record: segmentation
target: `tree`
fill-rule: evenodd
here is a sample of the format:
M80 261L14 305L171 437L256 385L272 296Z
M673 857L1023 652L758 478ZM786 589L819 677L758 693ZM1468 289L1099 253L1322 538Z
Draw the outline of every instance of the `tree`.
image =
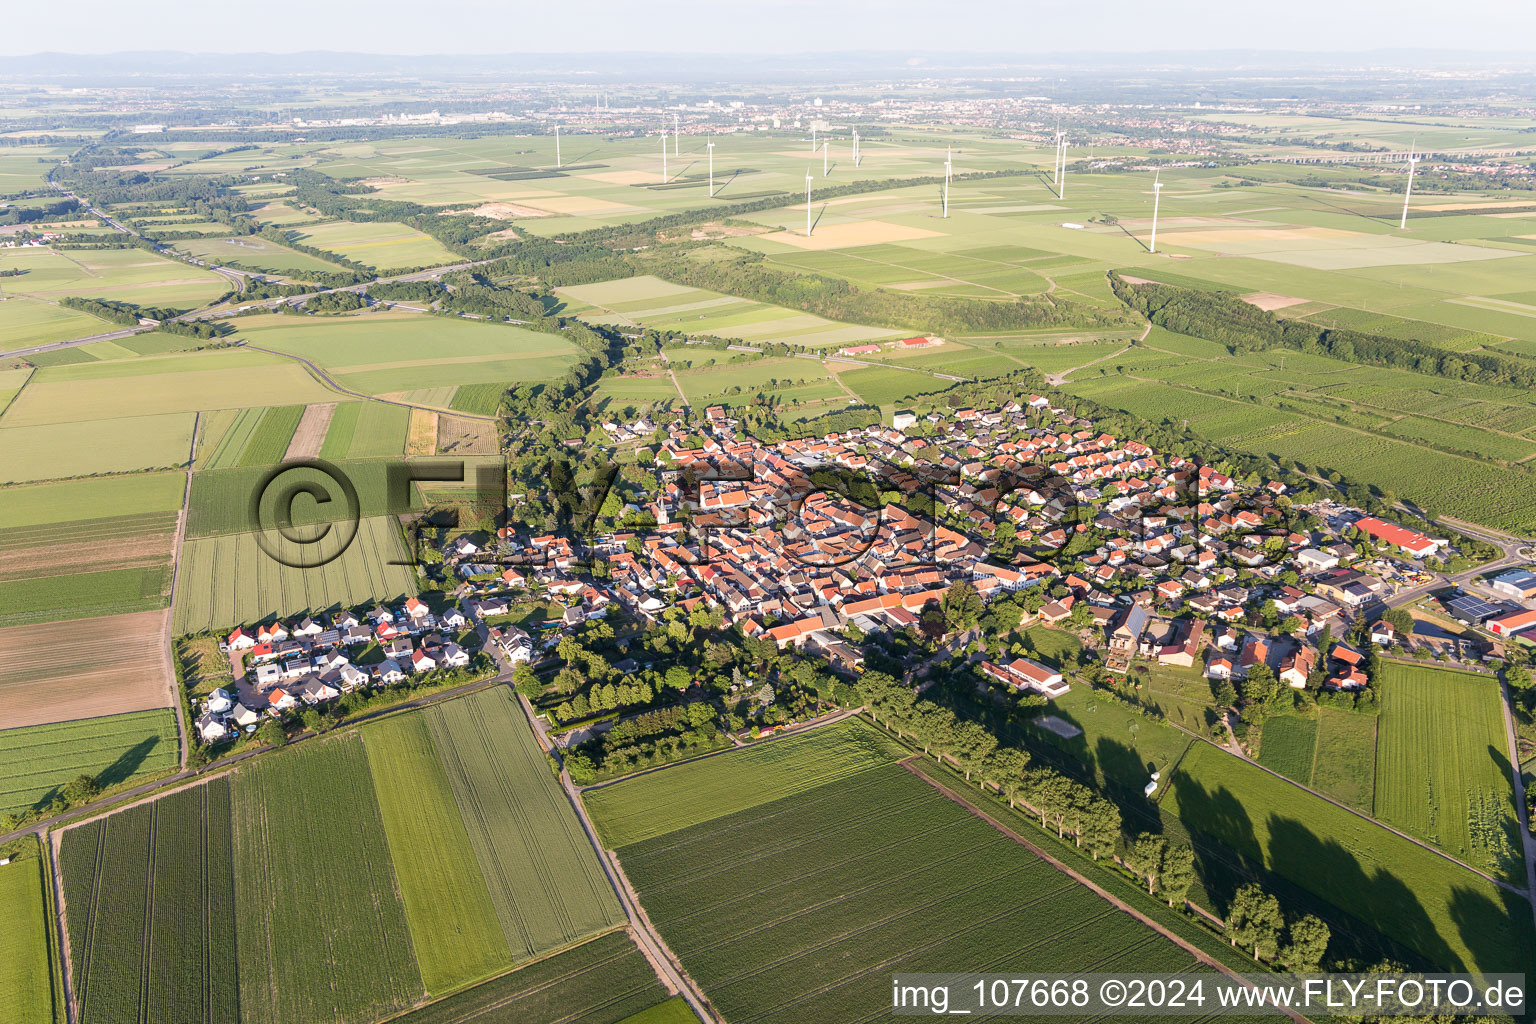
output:
M1290 971L1296 973L1314 972L1320 969L1331 934L1327 924L1313 915L1306 915L1288 925L1288 942L1279 952L1278 961Z
M86 774L81 774L65 784L61 794L66 803L73 806L90 802L100 795L101 789L96 777Z
M1120 836L1121 818L1118 807L1110 801L1097 796L1092 796L1082 822L1080 833L1080 845L1087 849L1095 860L1113 853L1116 843Z
M274 747L281 747L285 745L287 737L284 728L278 720L269 718L257 730L257 738L267 745Z
M1152 833L1143 833L1135 838L1128 847L1124 859L1125 867L1146 879L1149 894L1154 894L1167 845L1167 839Z
M941 601L941 605L949 631L969 629L977 624L985 609L982 601L974 586L967 582L961 581L952 585L945 593Z
M1284 924L1283 916L1277 899L1263 890L1257 883L1248 883L1239 889L1234 896L1228 915L1226 934L1231 944L1252 948L1254 959L1263 959L1272 954Z
M512 683L517 692L530 699L535 699L543 693L543 686L530 664L526 661L520 661L514 668L512 675Z
M1194 850L1189 846L1178 843L1167 848L1162 859L1159 879L1163 889L1163 895L1171 907L1183 902L1187 897L1188 892L1196 879Z

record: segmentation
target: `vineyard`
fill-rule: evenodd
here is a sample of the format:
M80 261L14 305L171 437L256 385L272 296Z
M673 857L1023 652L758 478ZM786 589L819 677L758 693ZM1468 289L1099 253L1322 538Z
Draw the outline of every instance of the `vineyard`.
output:
M1421 956L1426 962L1448 969L1514 970L1536 958L1536 933L1527 902L1476 874L1361 817L1354 815L1205 743L1196 743L1180 764L1161 803L1162 811L1176 815L1200 845L1214 840L1219 855L1271 872Z
M1489 678L1428 667L1387 663L1382 677L1379 754L1375 804L1379 817L1491 873L1518 882L1524 875L1498 682Z
M60 852L74 988L81 1024L176 1021L191 1024L237 1024L240 1017L235 971L235 899L230 863L230 793L227 780L218 779L64 832Z
M361 739L351 733L258 761L235 774L232 787L234 868L239 906L238 943L242 951L240 995L243 1024L306 1024L374 1019L407 1005L424 994ZM304 951L302 955L274 957L266 951Z
M479 863L496 913L515 960L521 960L594 933L625 920L618 901L584 833L555 780L512 693L500 687L423 710L474 853Z
M792 795L890 763L904 753L876 730L859 722L851 721L817 729L804 735L766 742L741 752L730 752L585 792L583 796L606 848L617 848Z
M898 766L885 765L784 798L721 816L696 812L698 823L624 847L618 853L650 917L724 1018L768 1023L858 1019L888 999L891 973L951 970L1003 971L1025 962L1035 971L1182 971L1194 965L1191 957ZM677 796L687 806L709 804L721 789L704 788ZM725 766L725 757L698 763Z

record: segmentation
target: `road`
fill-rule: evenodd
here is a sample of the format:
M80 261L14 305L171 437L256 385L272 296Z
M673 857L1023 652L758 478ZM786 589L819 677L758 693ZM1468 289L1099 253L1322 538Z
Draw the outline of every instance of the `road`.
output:
M320 383L338 393L351 397L412 409L420 409L431 412L441 412L445 410L428 406L423 406L356 391L346 387L333 379L322 369L308 359L295 354L268 349L241 341L240 347L296 361L304 366ZM453 415L457 418L497 423L496 417L454 410Z

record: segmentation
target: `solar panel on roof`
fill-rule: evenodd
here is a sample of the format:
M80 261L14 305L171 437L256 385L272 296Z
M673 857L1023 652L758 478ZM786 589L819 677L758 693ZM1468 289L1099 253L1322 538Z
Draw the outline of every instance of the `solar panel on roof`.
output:
M1496 605L1472 595L1463 595L1451 599L1445 602L1446 607L1460 618L1470 621L1478 622L1501 613L1504 609L1500 605Z

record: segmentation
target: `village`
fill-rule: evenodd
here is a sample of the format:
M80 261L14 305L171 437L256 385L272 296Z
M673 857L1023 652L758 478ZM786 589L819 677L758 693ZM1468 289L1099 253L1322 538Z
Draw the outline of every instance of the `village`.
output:
M1451 543L1329 500L1293 506L1281 481L1244 484L1201 464L1101 432L1036 394L991 409L893 416L893 424L766 445L745 437L725 406L708 408L701 423L672 422L656 455L658 491L626 494L626 507L655 524L583 537L531 533L515 518L493 535L464 532L443 537L441 555L458 602L433 613L424 601L237 628L223 642L235 666L236 692L213 694L196 725L207 743L296 708L323 705L348 692L469 664L476 624L505 617L511 604L535 592L561 612L529 632L504 621L478 634L504 666L540 661L561 636L611 614L643 626L703 606L745 635L814 656L849 678L863 671L862 640L882 631L920 628L924 611L962 583L985 603L1002 594L1023 594L1021 623L1074 631L1111 677L1141 663L1199 669L1211 681L1241 682L1260 664L1290 688L1352 692L1368 687L1365 643L1394 655L1441 658L1475 665L1504 655L1503 641L1536 641L1536 574L1519 568L1489 579L1485 599L1459 590L1441 592L1447 617L1487 629L1479 638L1440 628L1428 620L1383 617L1394 595L1432 580L1425 561L1451 555ZM1014 691L1058 698L1072 685L1060 668L1029 657L987 659L985 644L974 658L982 675ZM653 435L654 423L604 424L616 444ZM376 643L384 657L364 667L350 653Z

